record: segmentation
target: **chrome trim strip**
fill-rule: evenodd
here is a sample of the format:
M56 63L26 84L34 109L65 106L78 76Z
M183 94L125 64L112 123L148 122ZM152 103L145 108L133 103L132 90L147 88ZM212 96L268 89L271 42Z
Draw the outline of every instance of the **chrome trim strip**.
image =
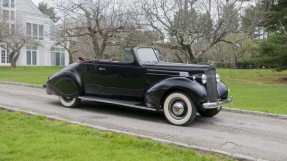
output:
M218 108L222 107L223 104L227 104L228 103L232 104L233 102L233 98L231 95L230 99L228 99L221 101L218 100L217 102L213 102L203 103L203 108L207 109L211 109Z
M178 75L165 74L153 73L147 73L147 75L151 75L164 76L178 77L181 77Z
M115 101L117 100L111 100L107 99L97 98L93 97L93 98L81 96L77 98L79 98L80 99L90 101L94 101L104 103L113 104L117 105L126 106L139 109L147 110L152 111L156 111L156 109L150 108L147 106L143 106L131 104L120 102Z
M147 72L151 72L160 73L168 73L179 74L180 71L174 71L168 70L164 70L150 69L146 69Z

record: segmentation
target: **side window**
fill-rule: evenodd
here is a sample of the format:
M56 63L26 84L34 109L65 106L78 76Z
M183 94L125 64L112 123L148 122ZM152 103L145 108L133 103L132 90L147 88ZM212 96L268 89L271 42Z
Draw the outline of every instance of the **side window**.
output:
M133 62L134 61L134 57L132 53L131 49L125 49L123 58L123 62Z
M159 61L163 61L162 62L164 61L164 57L162 55L159 50L155 49L156 56L158 57Z

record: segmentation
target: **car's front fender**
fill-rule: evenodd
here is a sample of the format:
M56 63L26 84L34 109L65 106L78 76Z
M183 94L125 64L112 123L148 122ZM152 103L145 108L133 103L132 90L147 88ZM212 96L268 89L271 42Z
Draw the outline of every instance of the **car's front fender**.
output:
M221 81L217 83L217 87L218 95L221 100L227 99L228 98L228 94L229 90L224 82Z
M185 77L173 77L161 81L153 85L147 89L146 96L146 101L147 105L153 108L160 109L163 102L166 96L170 93L174 91L181 91L186 92L197 105L200 105L201 103L206 101L207 97L207 93L205 88L199 83L197 81L191 80Z

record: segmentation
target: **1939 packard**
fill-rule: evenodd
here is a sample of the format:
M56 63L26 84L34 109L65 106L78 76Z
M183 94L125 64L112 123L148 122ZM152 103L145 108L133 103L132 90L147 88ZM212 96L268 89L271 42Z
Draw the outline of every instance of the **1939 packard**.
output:
M232 102L232 97L228 98L228 87L220 80L220 76L216 72L215 67L211 65L197 65L191 64L169 63L160 61L159 56L159 51L152 47L136 47L127 49L123 52L122 61L102 60L90 60L81 58L80 60L64 68L49 78L47 82L44 86L48 95L57 95L62 105L66 107L76 107L80 102L80 100L84 100L115 104L125 106L156 111L162 111L169 122L175 125L189 125L195 118L197 113L206 117L212 117L219 113L223 104Z

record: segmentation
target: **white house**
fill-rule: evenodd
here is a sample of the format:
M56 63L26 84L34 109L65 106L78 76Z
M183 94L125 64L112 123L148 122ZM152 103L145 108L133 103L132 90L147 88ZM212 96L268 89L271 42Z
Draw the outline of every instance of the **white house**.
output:
M17 62L17 66L24 66L28 65L39 66L65 66L69 64L69 58L68 53L65 49L60 46L55 46L55 35L53 34L55 30L55 25L46 15L42 14L35 4L30 0L0 0L0 11L2 16L9 16L9 21L11 29L15 28L15 26L19 26L23 33L38 41L41 45L32 45L26 44L20 51L20 56ZM1 58L0 65L10 65L9 59L6 50L0 48L1 54Z

